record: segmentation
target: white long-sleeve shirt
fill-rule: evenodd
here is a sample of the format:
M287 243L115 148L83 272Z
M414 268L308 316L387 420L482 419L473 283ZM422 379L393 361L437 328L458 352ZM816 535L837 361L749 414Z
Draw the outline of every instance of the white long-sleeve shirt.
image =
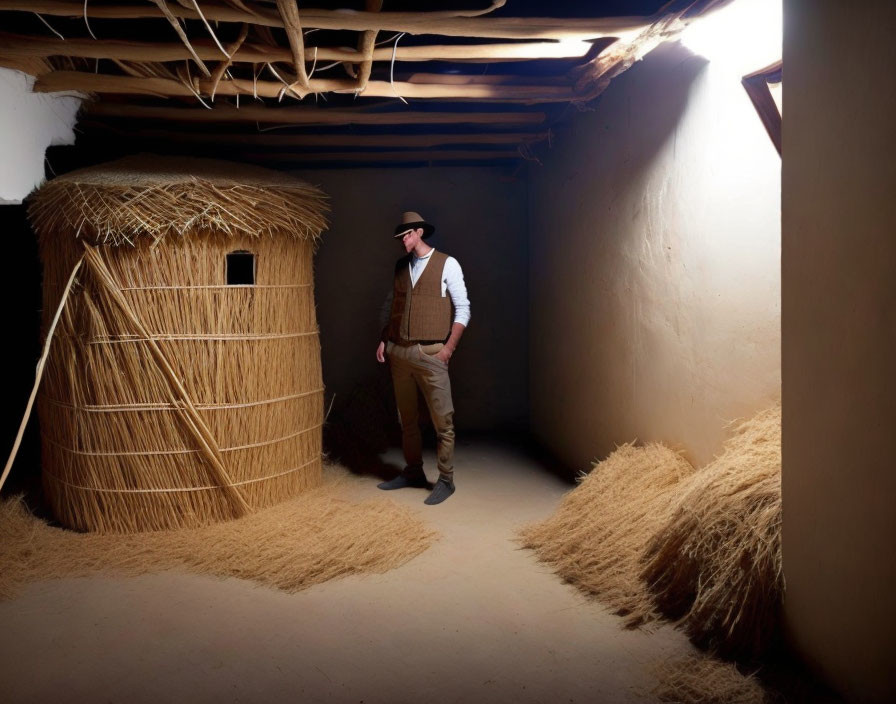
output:
M455 309L455 313L453 322L468 326L471 315L471 309L461 268L459 263L455 258L448 256L445 262L441 277L441 290L442 296L449 295ZM425 256L419 257L412 253L410 258L409 269L412 287L416 284L427 265L435 249L431 249ZM381 322L384 326L388 321L391 309L394 292L390 289L381 314Z

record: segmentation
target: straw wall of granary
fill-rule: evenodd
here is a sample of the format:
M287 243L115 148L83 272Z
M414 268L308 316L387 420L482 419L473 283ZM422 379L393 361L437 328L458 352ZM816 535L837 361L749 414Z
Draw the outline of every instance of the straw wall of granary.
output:
M138 317L170 364L216 445L228 480L214 473L201 441L148 344L94 269L85 265L59 321L39 400L45 489L57 518L67 525L84 530L125 531L169 528L213 522L235 516L234 489L251 508L269 505L320 482L322 382L312 277L313 241L284 236L256 237L193 232L154 243L150 238L136 238L132 244L98 245L97 250L131 312ZM46 330L73 267L85 250L80 239L44 232L40 242L44 268L44 326ZM226 254L243 249L255 254L256 276L254 286L226 285Z

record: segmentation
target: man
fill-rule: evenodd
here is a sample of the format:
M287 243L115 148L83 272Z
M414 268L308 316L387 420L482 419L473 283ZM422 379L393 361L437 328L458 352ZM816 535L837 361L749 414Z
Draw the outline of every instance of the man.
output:
M460 265L455 259L437 251L424 242L436 229L415 212L404 212L393 238L399 239L406 253L396 264L389 313L376 354L377 360L382 364L388 354L402 432L404 457L407 465L398 477L378 485L383 490L429 486L423 471L421 434L418 420L418 387L425 400L438 437L437 451L439 479L424 502L430 505L439 504L454 493L453 458L455 436L448 364L470 319L470 306Z

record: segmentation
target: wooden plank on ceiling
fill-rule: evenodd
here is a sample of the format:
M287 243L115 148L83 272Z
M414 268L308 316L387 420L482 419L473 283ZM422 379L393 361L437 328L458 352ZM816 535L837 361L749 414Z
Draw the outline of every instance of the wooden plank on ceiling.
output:
M86 132L79 138L107 140L113 135L131 141L140 141L172 143L245 145L255 147L354 147L363 148L390 147L419 148L456 145L514 145L538 142L548 138L548 132L532 133L512 132L508 133L442 134L292 134L288 135L278 134L186 132L174 130L114 128L105 123L90 121L80 121L78 127Z
M169 78L128 76L92 73L77 71L50 71L39 76L34 85L34 92L80 91L88 93L194 97L198 93L208 96L214 87L218 95L241 95L274 98L281 97L287 84L281 82L241 79L228 79L218 83L205 79L193 79L193 89L184 82ZM542 102L569 102L578 97L571 85L557 85L422 84L406 82L371 81L359 95L366 97L376 97L454 100L516 102L530 104ZM314 79L309 82L312 92L353 92L353 82L339 79Z
M304 163L339 162L373 163L386 162L480 161L513 160L522 158L517 150L468 150L464 151L450 150L440 151L428 150L424 151L337 152L281 153L245 153L240 156L246 160L269 163L300 165Z
M201 107L189 108L147 106L106 102L96 102L88 105L85 111L87 115L164 121L229 123L242 122L290 125L412 125L458 124L498 126L533 125L544 123L546 116L544 112L527 111L477 112L428 112L409 110L390 112L367 112L359 110L323 109L293 106L271 108L254 105L247 105L237 108L232 106L218 105L209 110Z
M302 26L306 28L359 31L380 30L412 34L513 39L583 39L613 36L641 30L652 22L650 17L563 18L537 17L464 17L452 12L376 12L312 9L302 9ZM26 11L58 16L118 19L160 18L164 15L159 8L150 3L106 5L58 0L0 0L0 10ZM283 27L284 23L278 13L262 5L245 3L253 11L247 12L233 6L201 5L203 14L207 20L255 24L272 27ZM184 19L202 19L195 9L171 2L168 8L174 16Z
M100 39L66 38L28 36L0 33L0 53L6 56L67 56L71 57L165 62L189 59L193 55L182 43ZM446 45L398 46L394 53L395 62L455 61L460 62L503 61L519 61L535 59L570 59L583 57L591 45L587 42L527 42L468 45ZM292 54L289 48L249 42L245 42L231 57L234 62L258 63L292 61ZM309 47L306 63L315 61L339 61L358 63L364 59L358 50L336 47ZM197 55L204 60L219 60L222 53L211 39L192 39L191 43ZM392 61L393 47L376 47L373 52L373 61Z

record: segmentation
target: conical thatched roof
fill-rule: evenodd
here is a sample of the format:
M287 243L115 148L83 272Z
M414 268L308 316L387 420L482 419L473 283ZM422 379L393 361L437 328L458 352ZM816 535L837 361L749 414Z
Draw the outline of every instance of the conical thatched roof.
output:
M326 226L326 196L318 189L285 173L228 161L142 154L71 172L49 181L36 192L29 207L29 214L35 229L41 236L80 236L99 243L122 244L147 235L155 241L173 235L189 235L205 232L221 232L233 235L282 235L315 240Z

